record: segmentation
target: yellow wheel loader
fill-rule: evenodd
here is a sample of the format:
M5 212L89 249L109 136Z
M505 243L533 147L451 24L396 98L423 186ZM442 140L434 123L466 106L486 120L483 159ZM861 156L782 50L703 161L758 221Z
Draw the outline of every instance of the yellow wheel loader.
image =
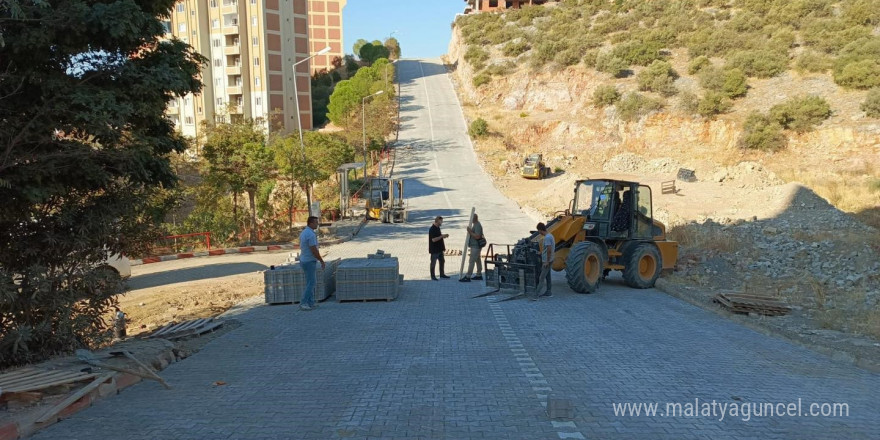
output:
M521 176L525 178L534 179L543 179L549 176L550 170L543 160L542 154L534 153L526 157L521 168Z
M559 212L547 224L548 232L555 238L555 258L552 265L554 271L565 270L567 283L577 293L593 293L610 270L620 270L627 285L641 289L653 287L662 270L670 270L674 268L678 255L678 243L667 239L664 225L652 218L652 195L650 187L634 182L618 180L590 179L576 181L573 198L565 211ZM529 236L520 240L514 245L489 244L485 261L486 285L500 289L516 289L521 292L514 296L538 294L541 270L542 236L535 231Z

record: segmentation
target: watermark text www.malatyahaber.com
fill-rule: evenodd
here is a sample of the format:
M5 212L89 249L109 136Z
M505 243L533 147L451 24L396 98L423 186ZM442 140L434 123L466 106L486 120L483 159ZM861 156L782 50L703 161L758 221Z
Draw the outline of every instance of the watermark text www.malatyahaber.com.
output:
M753 418L776 417L849 417L849 405L845 403L818 403L814 402L806 403L800 398L795 402L720 402L715 400L705 401L696 398L692 401L684 402L636 402L612 403L615 416L624 417L637 417L641 416L658 417L692 417L715 418L722 422L726 418L737 418L743 421L748 421Z

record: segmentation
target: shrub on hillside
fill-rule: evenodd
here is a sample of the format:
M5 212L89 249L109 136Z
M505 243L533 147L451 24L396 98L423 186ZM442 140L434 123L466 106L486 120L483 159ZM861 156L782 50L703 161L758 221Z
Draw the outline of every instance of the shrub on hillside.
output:
M627 76L629 73L629 63L622 59L614 56L610 53L602 53L597 56L596 63L596 70L610 74L616 78L621 78Z
M663 108L663 101L650 98L635 92L631 92L624 96L616 105L619 117L624 121L630 122L635 121L653 111L659 110Z
M518 9L510 9L505 12L504 17L508 22L516 22L518 26L523 27L530 26L536 18L547 16L550 12L549 8L541 6L526 5Z
M468 47L467 51L465 52L464 59L476 70L480 70L484 68L489 56L488 52L478 46L472 46L474 45Z
M514 42L509 42L502 47L502 53L506 56L514 57L526 52L532 48L523 38L519 40Z
M593 103L598 107L603 107L612 105L620 99L620 92L612 85L600 85L595 90L593 94Z
M865 112L867 116L875 118L880 118L880 88L874 88L869 91L864 102L860 105L860 109Z
M795 60L795 69L801 72L807 72L820 73L825 72L832 67L832 59L828 56L818 52L808 50L801 53Z
M475 76L474 77L472 81L475 87L479 87L490 82L491 82L491 76L484 72L479 74Z
M469 128L469 134L473 137L481 137L487 135L489 132L488 128L488 124L483 118L478 118L470 123Z
M880 61L869 59L856 61L843 65L842 68L835 68L834 75L834 82L841 86L857 89L868 89L874 87L880 86Z
M646 66L656 60L662 59L661 49L663 49L663 45L657 42L651 41L631 41L616 45L612 50L612 54L616 57L624 60L630 65L635 65Z
M785 53L767 50L750 50L748 51L738 51L732 54L728 60L728 65L741 69L748 76L752 77L767 78L775 76L787 70L788 68L788 55Z
M569 66L577 64L581 59L581 51L576 48L571 48L558 52L554 58L555 63L561 66Z
M724 26L738 33L745 33L759 31L764 27L765 23L764 19L760 16L746 9L739 9L736 13Z
M688 69L688 73L692 75L699 73L703 69L712 65L708 57L702 55L695 58L689 63Z
M510 73L516 68L516 64L510 61L507 62L497 63L490 65L486 68L484 72L489 75L496 76L504 76Z
M557 54L567 49L567 47L564 42L549 40L543 40L536 45L532 51L530 62L533 67L539 67L543 66L554 59Z
M863 38L869 38L871 33L871 29L863 26L851 26L839 18L817 18L819 19L806 20L800 30L800 34L804 45L812 47L822 52L832 54L836 54L846 46L851 43Z
M815 126L831 116L831 109L829 105L823 98L813 95L808 96L801 96L793 98L781 104L776 105L771 108L769 116L775 122L779 124L784 128L793 130L799 132L804 132L812 130Z
M843 10L842 18L849 24L863 26L876 26L880 25L880 8L875 0L852 0L841 5Z
M708 28L701 28L697 31L692 33L687 40L687 46L690 57L694 58L703 55L711 57L718 56L724 56L733 50L743 47L742 39L739 34L731 30L720 28L716 29Z
M755 149L765 151L777 151L783 149L786 145L786 136L784 135L782 126L767 116L754 111L747 117L744 128L739 140L739 143L742 148Z
M733 105L730 99L722 93L712 91L708 91L700 101L697 106L697 113L702 116L708 118L713 118L719 114L726 113L730 111Z
M657 60L638 74L637 79L639 90L656 92L666 96L672 96L678 92L674 84L675 81L678 77L678 73L674 70L669 62Z
M679 108L684 112L689 115L697 114L700 100L698 96L692 92L688 91L684 91L679 94Z
M719 93L731 99L743 96L747 93L748 86L747 79L742 71L736 68L727 69L708 67L702 70L699 76L701 86L706 90Z
M599 54L599 50L597 49L586 50L582 59L586 67L596 69L597 67L597 62Z

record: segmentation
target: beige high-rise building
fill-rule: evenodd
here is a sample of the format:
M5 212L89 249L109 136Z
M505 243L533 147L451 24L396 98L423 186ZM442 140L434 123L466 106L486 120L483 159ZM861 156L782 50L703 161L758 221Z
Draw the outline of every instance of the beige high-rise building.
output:
M309 0L309 37L312 53L316 53L329 45L331 49L327 54L315 56L311 63L312 73L325 69L329 70L333 68L332 63L334 59L344 57L342 14L343 9L346 5L347 0Z
M202 71L203 91L198 95L190 95L172 102L167 112L184 135L199 137L203 120L229 120L237 118L262 118L271 130L297 130L295 94L298 98L302 129L312 129L309 61L304 62L297 66L296 94L294 90L293 63L309 57L308 24L308 0L183 0L177 3L165 25L168 33L191 45L208 60Z

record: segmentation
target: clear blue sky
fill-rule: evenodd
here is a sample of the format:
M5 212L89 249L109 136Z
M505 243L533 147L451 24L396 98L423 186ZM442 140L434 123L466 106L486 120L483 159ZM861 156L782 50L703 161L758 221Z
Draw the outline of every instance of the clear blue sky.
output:
M456 13L462 12L466 4L464 0L348 0L343 12L343 26L344 50L346 54L350 54L354 43L359 39L385 41L394 30L398 31L393 35L400 43L403 58L427 58L438 57L446 53L451 35L451 25Z

